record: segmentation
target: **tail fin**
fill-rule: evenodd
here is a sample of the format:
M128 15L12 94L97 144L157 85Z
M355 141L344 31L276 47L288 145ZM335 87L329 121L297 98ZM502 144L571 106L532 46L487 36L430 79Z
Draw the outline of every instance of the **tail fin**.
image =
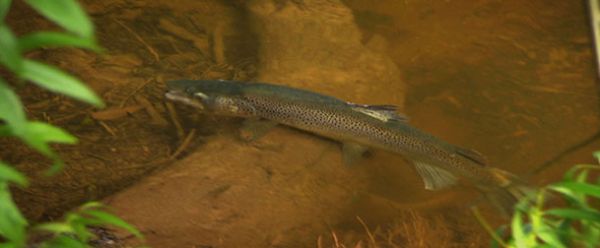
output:
M534 188L528 185L521 179L515 175L503 170L495 168L488 168L493 177L497 180L493 185L478 185L478 188L483 192L485 197L506 216L512 215L515 206L518 201L531 195L535 190Z

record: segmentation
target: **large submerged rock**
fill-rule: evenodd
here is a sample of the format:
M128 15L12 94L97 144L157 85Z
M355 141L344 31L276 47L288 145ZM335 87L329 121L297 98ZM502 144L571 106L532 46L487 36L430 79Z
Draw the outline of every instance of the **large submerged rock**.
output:
M353 200L356 193L366 188L364 167L350 168L343 167L337 144L281 127L254 143L243 143L233 138L225 136L216 137L200 149L171 167L108 199L109 205L126 220L139 227L146 236L148 243L154 247L234 247L305 246L315 242L318 233L337 223Z
M383 53L385 42L381 37L376 36L363 44L361 32L355 23L352 11L339 1L319 0L287 1L254 0L248 4L249 15L257 35L259 46L259 66L258 80L284 83L288 85L311 89L354 101L369 103L381 103L403 105L404 97L404 89L399 70L389 57Z

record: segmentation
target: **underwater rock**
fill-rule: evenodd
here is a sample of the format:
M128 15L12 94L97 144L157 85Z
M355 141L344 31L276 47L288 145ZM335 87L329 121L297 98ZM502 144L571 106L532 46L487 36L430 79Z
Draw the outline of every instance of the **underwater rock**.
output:
M340 1L320 0L288 1L255 0L247 3L248 15L258 40L258 59L260 63L258 67L258 81L280 83L295 87L308 89L361 103L382 103L403 106L405 87L399 70L390 58L379 49L373 49L362 43L362 34L355 22L352 11Z
M254 143L244 143L230 136L217 136L200 149L174 165L145 179L136 185L109 198L107 202L118 215L139 228L146 237L148 244L154 247L267 247L271 246L302 247L314 245L318 234L324 232L340 220L359 192L367 188L365 167L347 168L342 163L337 144L288 129L278 128Z

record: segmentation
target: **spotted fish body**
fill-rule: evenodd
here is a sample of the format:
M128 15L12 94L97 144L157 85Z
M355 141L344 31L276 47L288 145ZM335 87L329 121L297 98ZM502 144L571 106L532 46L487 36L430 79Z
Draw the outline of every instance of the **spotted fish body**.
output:
M261 118L310 132L348 144L377 148L401 154L413 162L417 170L424 180L427 189L439 189L454 184L457 176L467 178L482 190L492 190L497 191L510 185L515 177L508 173L485 165L485 161L478 153L452 145L409 125L401 115L395 113L394 108L388 105L362 105L346 102L333 97L298 89L262 83L246 83L230 81L181 81L169 81L167 98L182 102L196 101L208 112L219 115L238 116L248 118ZM503 194L502 198L509 198L508 194ZM511 196L516 193L508 191Z
M248 94L245 98L256 110L255 114L263 118L344 142L355 142L367 146L399 153L413 160L421 161L430 164L436 164L445 169L454 171L468 177L474 177L478 180L487 174L481 171L482 167L481 161L475 161L457 152L458 148L444 142L413 127L402 121L390 121L386 122L348 107L346 103L330 104L323 104L318 101L313 102L290 100L285 95L281 95L276 98L272 96L263 96L259 94Z

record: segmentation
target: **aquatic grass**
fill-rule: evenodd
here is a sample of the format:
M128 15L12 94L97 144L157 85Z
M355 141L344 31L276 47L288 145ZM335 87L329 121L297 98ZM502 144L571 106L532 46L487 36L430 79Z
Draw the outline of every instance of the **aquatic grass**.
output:
M25 2L40 14L64 29L66 32L36 32L17 37L4 20L11 6L11 0L0 0L0 64L11 72L20 80L30 82L40 87L98 107L103 107L104 103L95 93L78 79L59 69L41 62L25 58L24 53L38 48L69 47L85 48L95 51L101 50L94 36L94 28L88 16L75 0L26 0ZM64 221L38 224L31 227L13 200L9 186L26 187L29 183L26 177L6 162L0 161L0 247L26 247L29 234L33 232L50 234L50 238L34 245L38 247L87 247L88 241L95 236L87 228L93 226L112 226L121 228L141 238L141 233L135 228L118 217L107 212L102 204L95 202L89 203L73 211L66 213ZM28 120L20 99L7 82L0 77L0 136L10 136L18 138L32 149L51 159L53 163L50 169L46 170L47 174L54 174L62 169L63 163L59 156L51 147L51 143L74 144L78 142L77 138L60 128L44 122Z
M474 215L492 237L491 247L591 247L600 247L600 211L599 207L600 191L599 165L581 164L573 167L566 172L561 180L541 188L533 195L521 199L515 207L510 224L504 225L494 231L481 215L475 207L473 210ZM600 165L600 152L595 152L594 156Z
M473 234L475 230L471 225L464 223L463 226L456 226L457 223L449 223L447 216L426 214L412 210L402 212L400 216L393 221L382 227L381 226L371 229L363 219L357 216L357 221L362 227L363 231L355 232L351 231L342 233L331 230L329 234L319 235L316 241L316 247L333 247L337 248L350 247L368 247L372 248L385 247L395 248L416 247L479 247L483 241L484 235Z

